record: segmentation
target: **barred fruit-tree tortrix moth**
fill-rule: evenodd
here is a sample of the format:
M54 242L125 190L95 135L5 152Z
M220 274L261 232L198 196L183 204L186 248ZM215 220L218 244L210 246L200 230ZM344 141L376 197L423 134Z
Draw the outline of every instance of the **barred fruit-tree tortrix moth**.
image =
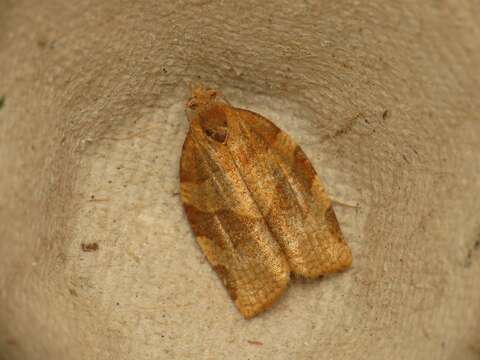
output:
M284 132L263 116L247 110L235 108L217 98L216 91L200 87L194 88L187 106L190 127L183 146L180 168L181 196L185 211L198 243L213 268L219 276L239 310L245 318L250 318L270 307L284 291L289 282L291 272L306 278L316 278L324 274L343 270L351 266L352 258L350 249L344 241L331 203L318 176L302 149Z

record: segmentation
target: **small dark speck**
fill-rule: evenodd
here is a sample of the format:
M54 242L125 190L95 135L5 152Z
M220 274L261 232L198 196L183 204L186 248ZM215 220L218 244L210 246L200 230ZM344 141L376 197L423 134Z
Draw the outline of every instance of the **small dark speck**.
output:
M92 200L96 199L95 198L94 194L93 196L92 194L90 198L92 199L90 200Z
M409 163L408 159L407 158L404 154L402 154L402 158L403 158L405 162Z
M112 184L112 180L108 180L108 183L111 184Z
M46 47L47 43L47 40L43 39L39 39L37 42L37 45L42 48Z
M473 245L467 253L464 266L466 268L470 267L472 263L472 259L475 251L476 252L480 247L480 240L476 240Z
M5 102L5 96L0 96L0 108L1 110L4 106Z
M162 68L162 70L166 75L167 72L166 68Z
M78 295L78 294L75 289L71 288L69 288L69 293L73 296L77 297Z
M177 192L173 192L172 195L173 196L178 196L180 194L177 190Z
M383 120L385 120L390 117L391 114L389 110L385 110L382 115Z
M118 306L121 304L118 302L115 304Z
M16 340L13 338L8 338L5 340L6 344L11 345L16 345L18 344Z

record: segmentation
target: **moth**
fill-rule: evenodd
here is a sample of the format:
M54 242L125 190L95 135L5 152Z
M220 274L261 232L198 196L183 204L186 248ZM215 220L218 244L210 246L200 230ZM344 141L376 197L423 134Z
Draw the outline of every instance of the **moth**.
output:
M217 91L200 86L193 89L186 106L190 127L183 146L180 164L181 199L188 219L200 247L213 269L218 275L241 314L248 319L271 307L288 286L291 273L310 279L317 278L324 274L340 271L350 267L352 260L351 250L343 238L330 200L310 161L302 150L289 136L265 117L250 111L233 107L224 100L218 99Z

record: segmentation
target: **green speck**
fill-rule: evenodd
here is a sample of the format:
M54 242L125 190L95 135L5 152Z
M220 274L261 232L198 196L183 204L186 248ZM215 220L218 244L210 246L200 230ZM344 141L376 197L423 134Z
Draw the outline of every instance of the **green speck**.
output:
M4 96L0 96L0 109L2 109L4 105L5 101L5 97Z

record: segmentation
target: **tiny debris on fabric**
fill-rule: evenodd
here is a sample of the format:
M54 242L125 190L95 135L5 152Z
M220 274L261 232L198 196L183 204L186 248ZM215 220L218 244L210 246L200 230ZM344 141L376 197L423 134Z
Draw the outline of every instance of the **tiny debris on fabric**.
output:
M352 260L351 250L343 239L331 202L311 163L302 150L292 139L269 120L259 114L230 106L226 101L218 100L217 91L200 86L192 89L192 96L186 104L190 127L183 146L180 167L181 197L187 217L198 243L209 262L218 275L241 314L248 319L271 307L288 286L291 273L310 279L319 278L324 274L341 271L350 267Z
M99 243L94 242L92 243L82 243L81 246L82 251L87 252L92 252L97 251L99 247L98 244Z
M259 341L255 340L247 340L248 343L252 345L259 346L263 346L263 343Z

